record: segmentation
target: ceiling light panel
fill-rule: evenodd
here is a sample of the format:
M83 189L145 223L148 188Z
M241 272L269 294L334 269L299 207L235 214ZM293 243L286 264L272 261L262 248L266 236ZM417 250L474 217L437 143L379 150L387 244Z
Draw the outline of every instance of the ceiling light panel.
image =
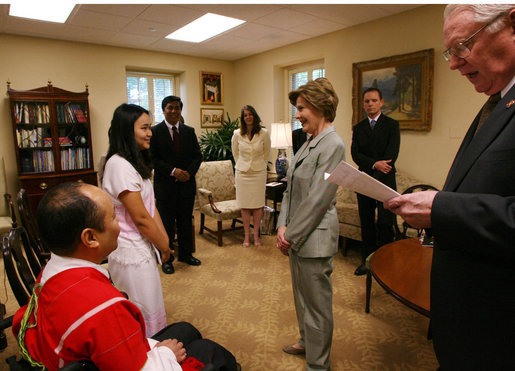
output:
M9 15L19 17L51 22L65 23L76 4L76 1L62 0L47 0L43 1L39 0L13 0L9 9Z
M233 28L245 22L245 21L234 18L219 15L211 13L208 13L174 32L167 36L165 38L198 43L204 41Z

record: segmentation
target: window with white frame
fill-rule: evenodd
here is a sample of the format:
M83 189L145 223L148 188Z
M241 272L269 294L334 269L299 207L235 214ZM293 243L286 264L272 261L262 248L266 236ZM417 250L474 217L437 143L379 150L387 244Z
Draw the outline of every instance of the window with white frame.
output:
M321 77L325 77L325 69L322 61L315 64L305 65L298 67L293 68L288 70L288 80L289 91L294 90L305 84L309 81L314 80ZM292 105L288 103L289 109L289 118L292 125L292 130L294 130L301 127L300 122L295 120L296 108Z
M164 120L163 112L161 107L161 103L164 98L169 95L176 95L175 90L176 76L174 75L127 71L127 99L129 104L137 104L148 110L151 114L154 123L158 123Z

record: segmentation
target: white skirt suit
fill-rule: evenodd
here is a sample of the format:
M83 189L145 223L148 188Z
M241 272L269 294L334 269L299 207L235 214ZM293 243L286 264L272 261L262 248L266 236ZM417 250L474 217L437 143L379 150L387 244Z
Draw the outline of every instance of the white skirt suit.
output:
M247 135L241 135L240 129L235 130L231 142L233 156L235 160L235 175L236 199L240 208L249 209L256 209L265 206L265 199L267 172L267 163L270 151L270 138L266 128L261 128L261 130L253 136L251 141Z

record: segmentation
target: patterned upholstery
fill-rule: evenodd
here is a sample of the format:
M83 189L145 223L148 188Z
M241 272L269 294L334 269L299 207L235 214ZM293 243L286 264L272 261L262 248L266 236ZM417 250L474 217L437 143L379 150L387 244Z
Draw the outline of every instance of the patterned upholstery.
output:
M344 238L350 238L358 241L362 241L361 230L356 193L339 186L336 198L337 199L336 206L339 219L339 235ZM397 191L401 193L411 186L422 183L421 181L397 169L396 177ZM409 229L408 235L412 237L416 237L415 231ZM402 218L396 218L400 229L402 222Z
M236 200L234 172L232 163L229 159L224 161L211 161L202 163L196 175L198 205L200 210L201 216L200 234L202 234L204 229L209 231L215 233L204 225L205 214L218 222L218 228L216 232L218 236L218 244L222 247L222 220L233 220L233 229L237 218L241 216L241 210L237 204ZM212 207L210 200L212 200L215 208Z

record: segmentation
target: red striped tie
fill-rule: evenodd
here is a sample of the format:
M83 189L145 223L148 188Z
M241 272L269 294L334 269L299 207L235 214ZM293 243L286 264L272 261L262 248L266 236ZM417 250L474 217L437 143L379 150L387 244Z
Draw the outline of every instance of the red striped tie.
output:
M173 134L173 138L172 138L175 150L177 154L179 153L180 149L180 139L178 131L175 125L174 127L173 125L172 130Z

